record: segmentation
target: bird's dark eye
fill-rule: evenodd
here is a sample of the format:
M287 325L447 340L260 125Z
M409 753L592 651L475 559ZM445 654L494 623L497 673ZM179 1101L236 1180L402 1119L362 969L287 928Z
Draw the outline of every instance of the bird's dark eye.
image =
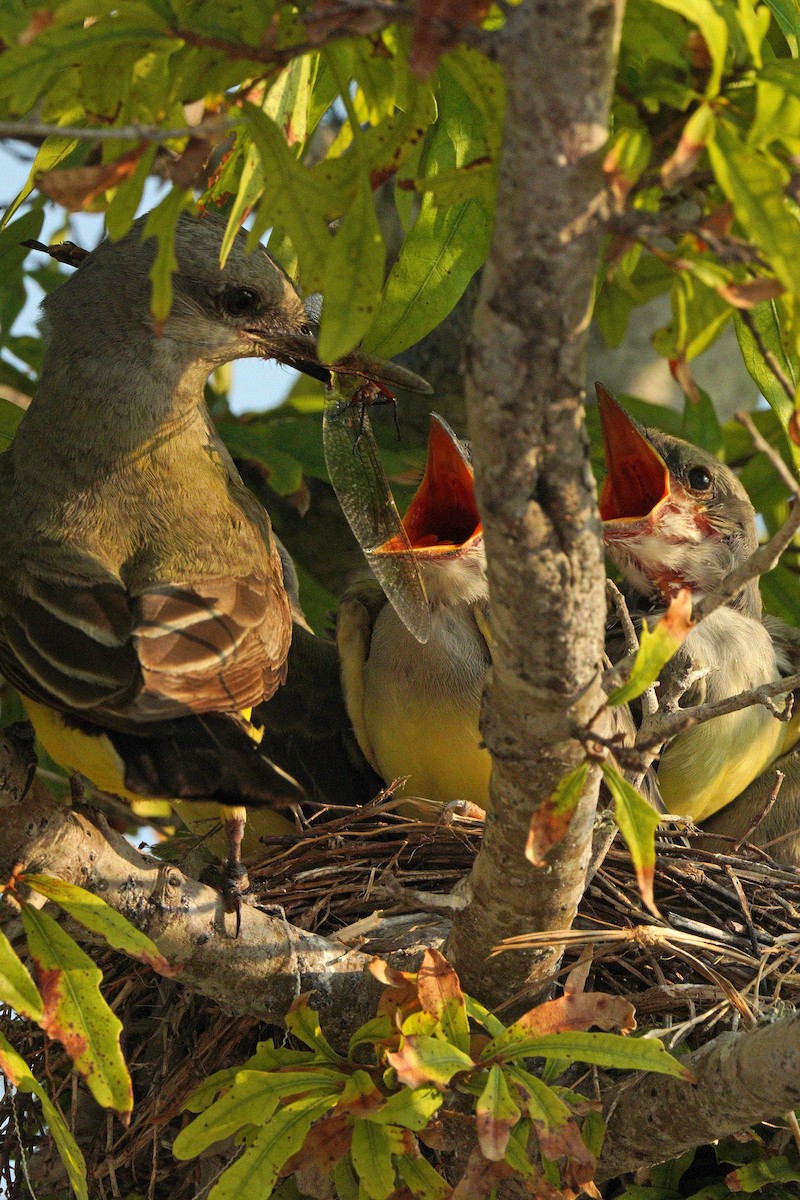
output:
M689 470L687 477L688 484L693 491L709 491L712 481L710 473L706 468L697 466Z
M247 287L235 287L229 289L223 294L222 303L227 314L234 317L239 317L256 312L260 303L259 293L254 289Z

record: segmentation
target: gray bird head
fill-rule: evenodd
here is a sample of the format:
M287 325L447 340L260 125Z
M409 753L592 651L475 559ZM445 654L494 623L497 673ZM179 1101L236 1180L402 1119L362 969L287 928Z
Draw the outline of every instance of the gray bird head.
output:
M742 484L729 468L704 451L677 437L639 426L601 385L597 387L607 471L599 502L608 554L628 581L642 597L668 602L682 586L690 588L696 601L713 588L756 549L758 542L754 509ZM758 615L761 606L756 581L733 603L749 615Z
M224 268L218 263L226 222L215 215L181 215L175 233L176 270L172 278L174 301L169 315L158 329L151 316L151 271L158 247L155 238L142 239L146 218L140 218L120 241L105 240L82 260L74 274L44 300L45 333L61 354L67 346L74 356L104 346L115 350L120 360L151 359L154 369L181 372L196 363L200 375L236 358L269 357L330 383L332 369L319 361L313 332L316 324L286 273L260 245L247 254L245 232L236 235ZM414 391L431 391L419 376L356 350L336 364L337 369Z

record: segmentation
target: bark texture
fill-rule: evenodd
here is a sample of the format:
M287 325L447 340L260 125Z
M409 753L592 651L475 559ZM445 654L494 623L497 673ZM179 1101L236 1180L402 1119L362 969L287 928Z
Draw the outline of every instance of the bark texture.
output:
M794 1016L743 1034L723 1034L683 1061L696 1073L698 1083L688 1084L666 1076L646 1075L609 1090L604 1098L604 1115L608 1125L597 1177L600 1181L677 1156L689 1149L728 1136L797 1107L800 1102L800 1016Z
M600 236L590 225L579 237L570 231L602 186L601 167L622 5L614 0L581 0L570 8L568 21L560 0L541 0L509 11L500 54L508 84L506 132L493 250L484 274L468 364L467 397L479 499L485 527L492 601L493 665L481 729L494 758L491 805L482 849L473 872L473 903L456 918L447 949L468 991L493 1004L549 974L556 954L504 956L485 964L486 953L505 935L571 925L581 893L588 861L599 780L594 771L565 838L549 853L547 868L535 870L523 855L531 815L585 755L573 734L575 724L585 725L602 704L598 670L603 651L605 606L602 540L582 407L584 342Z

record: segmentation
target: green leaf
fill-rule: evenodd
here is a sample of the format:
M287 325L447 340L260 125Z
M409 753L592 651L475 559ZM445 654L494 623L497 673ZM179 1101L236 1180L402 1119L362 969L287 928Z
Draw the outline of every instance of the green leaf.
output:
M318 352L323 361L334 362L356 346L370 325L381 297L384 277L386 251L377 218L370 184L365 175L360 180L352 205L337 230L325 266L323 277L324 298Z
M336 211L336 193L315 180L313 173L295 159L283 134L268 116L252 104L245 103L243 113L249 132L260 155L264 178L264 193L247 243L250 249L271 225L279 225L290 238L299 259L302 282L308 291L320 290L324 268L332 242L327 226L329 210Z
M179 267L174 250L175 232L180 215L193 204L192 192L174 186L164 199L148 214L142 234L142 241L154 236L157 240L157 253L149 274L152 285L151 310L157 334L169 314L173 300L172 275Z
M110 240L117 240L123 237L130 229L141 201L145 184L151 173L156 154L159 148L156 143L151 143L141 156L132 175L120 186L115 191L105 215L106 227Z
M712 168L721 188L733 205L737 217L746 232L768 257L771 268L789 291L800 292L800 224L787 205L783 191L789 179L786 170L779 160L763 151L748 149L728 123L720 120L714 140L707 146Z
M584 1062L615 1069L653 1071L689 1081L694 1079L692 1072L681 1064L666 1051L662 1042L654 1038L629 1038L621 1035L602 1033L568 1032L546 1035L532 1036L512 1025L503 1036L495 1039L486 1046L480 1060L486 1064L496 1057L506 1061L529 1057L558 1058L570 1062Z
M378 315L363 340L364 349L389 359L423 337L451 311L472 277L485 260L491 240L493 212L477 199L446 208L438 207L429 193L422 198L419 214L390 273ZM486 153L486 126L479 108L452 75L441 66L440 116L419 166L431 177L461 167Z
M448 1183L425 1158L403 1155L397 1159L397 1173L417 1200L448 1200L452 1193L452 1188Z
M794 354L787 354L782 332L778 305L774 300L758 305L750 311L749 316L759 338L754 337L740 313L734 313L734 326L745 366L759 389L770 405L785 432L794 411L794 405L765 359L761 349L762 345L774 358L795 392L800 381L800 368ZM788 443L796 469L800 469L800 448L789 439Z
M474 1069L473 1059L449 1043L425 1034L404 1036L399 1051L386 1053L387 1060L397 1073L399 1079L408 1086L413 1088L429 1082L441 1087L446 1086L457 1072Z
M602 765L604 779L615 801L615 818L627 845L636 871L638 886L644 902L651 911L660 916L654 900L653 890L655 859L655 831L659 824L659 815L635 789L619 773L607 759Z
M335 1097L305 1097L277 1110L267 1126L250 1139L244 1152L223 1174L209 1194L208 1200L270 1200L280 1171L286 1161L300 1150L313 1123L335 1104Z
M681 435L684 439L716 456L721 457L724 445L724 439L721 425L712 400L704 389L698 388L699 402L685 398Z
M179 1133L173 1145L173 1153L176 1158L185 1159L196 1157L214 1143L225 1139L246 1125L262 1125L271 1121L282 1099L288 1096L302 1094L339 1097L341 1078L338 1072L320 1069L291 1071L238 1070L228 1090Z
M496 1163L504 1158L511 1130L520 1118L520 1110L510 1094L504 1073L499 1065L495 1064L489 1070L485 1085L475 1104L477 1138L483 1157Z
M415 1131L424 1129L443 1102L444 1096L438 1088L428 1085L415 1088L405 1088L388 1097L384 1106L375 1112L367 1115L366 1119L381 1124L391 1124Z
M640 633L639 647L628 680L609 694L607 702L611 707L620 705L638 697L657 680L663 668L681 646L691 628L691 597L684 593L671 601L666 613L657 621L652 632L644 621Z
M24 412L19 406L0 396L0 452L4 451L11 444Z
M800 42L800 8L795 0L764 0L767 6L775 17L787 38L793 54L797 55Z
M88 1191L86 1165L82 1154L58 1109L32 1074L26 1063L0 1032L0 1067L12 1086L22 1091L36 1095L40 1101L45 1119L77 1200L88 1200Z
M792 1163L784 1156L776 1156L768 1159L757 1159L739 1167L726 1178L727 1185L733 1192L752 1193L771 1183L789 1183L800 1182L800 1168Z
M364 1044L374 1044L391 1038L396 1030L387 1014L370 1020L356 1030L350 1039L348 1046L348 1057L352 1057L353 1050L358 1046Z
M374 1200L385 1200L395 1189L395 1172L392 1160L392 1144L388 1131L383 1127L372 1122L358 1119L354 1124L352 1137L351 1158L356 1172L365 1192Z
M308 1046L328 1061L335 1064L341 1064L345 1061L331 1046L322 1033L318 1013L308 1005L308 994L302 994L295 999L285 1017L287 1031L304 1044Z
M7 1005L22 1016L39 1023L43 1015L43 1004L37 988L27 969L17 955L5 934L0 929L0 1003Z
M177 974L149 937L137 930L123 915L112 908L100 897L72 884L50 876L26 873L22 877L25 883L40 894L53 901L74 919L88 929L104 938L110 946L146 964L162 974L171 975Z
M502 1021L471 996L465 994L465 1001L467 1013L470 1018L483 1026L492 1037L497 1037L505 1031L505 1027Z
M21 244L24 240L39 238L44 214L40 209L34 209L0 230L0 345L7 343L11 329L26 301L26 291L23 279L22 263L31 251Z
M728 45L728 28L725 20L715 9L711 0L654 0L660 5L678 13L699 27L711 56L713 67L706 89L706 95L710 97L716 96L719 91Z
M311 1051L298 1051L284 1048L276 1049L271 1038L267 1041L259 1043L256 1052L243 1064L215 1072L194 1089L184 1101L183 1110L197 1113L207 1108L214 1100L217 1094L222 1088L230 1086L239 1071L266 1071L279 1070L284 1067L310 1064L316 1059Z
M358 1180L353 1169L349 1153L338 1160L333 1169L332 1174L338 1200L361 1200Z
M132 1086L119 1043L122 1026L98 990L102 973L74 940L47 914L25 904L21 915L44 1007L43 1019L39 1022L47 1035L63 1044L79 1073L85 1080L98 1104L124 1114L133 1110Z
M509 1077L526 1093L528 1114L532 1120L540 1122L549 1130L565 1124L571 1119L571 1112L555 1091L539 1078L518 1065L508 1066Z

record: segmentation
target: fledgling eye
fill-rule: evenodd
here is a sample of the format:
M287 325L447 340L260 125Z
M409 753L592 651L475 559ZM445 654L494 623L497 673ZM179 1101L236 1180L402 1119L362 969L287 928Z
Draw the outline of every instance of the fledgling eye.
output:
M710 473L706 468L698 466L690 469L687 476L687 480L690 488L694 491L702 492L710 489L712 481Z
M226 313L233 317L239 317L254 313L258 310L260 303L260 295L255 289L247 287L235 287L226 291L222 298L223 307Z

